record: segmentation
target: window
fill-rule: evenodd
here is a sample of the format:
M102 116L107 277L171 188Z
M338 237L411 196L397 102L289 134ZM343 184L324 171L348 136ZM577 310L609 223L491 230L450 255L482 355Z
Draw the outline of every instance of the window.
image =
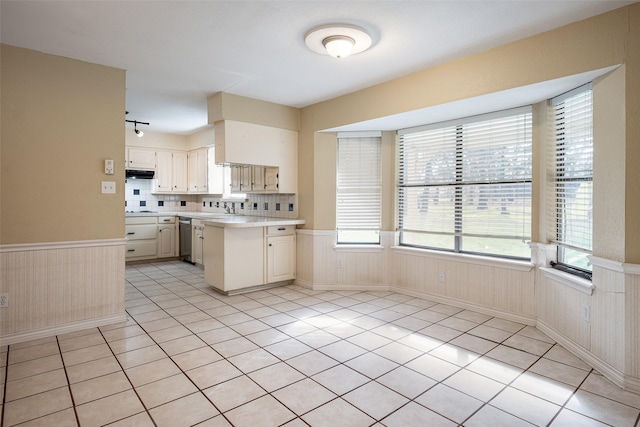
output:
M592 118L593 114L591 85L589 84L552 99L551 104L554 149L550 150L550 169L553 173L549 192L553 198L550 211L551 234L548 239L557 244L557 259L559 264L586 272L591 271L588 257L592 249L592 219L593 149Z
M532 159L531 130L531 107L511 110L399 131L398 182L400 244L460 252L530 259L530 250L526 241L530 239Z
M381 212L381 132L375 133L338 133L337 165L337 243L368 244L380 244Z

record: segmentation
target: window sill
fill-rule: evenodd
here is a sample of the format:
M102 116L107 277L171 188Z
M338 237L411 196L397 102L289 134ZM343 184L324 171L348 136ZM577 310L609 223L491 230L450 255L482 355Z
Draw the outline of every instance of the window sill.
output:
M541 267L539 270L549 278L561 284L586 294L591 296L595 287L592 282L565 272L560 271L556 269L547 267Z
M473 264L508 269L518 271L528 272L532 270L534 266L531 262L484 256L467 254L454 253L425 249L402 246L393 246L392 249L397 253L440 259L448 261L461 262L469 264Z
M337 244L333 246L333 247L336 252L349 252L372 253L376 253L381 252L385 249L383 245L377 244Z

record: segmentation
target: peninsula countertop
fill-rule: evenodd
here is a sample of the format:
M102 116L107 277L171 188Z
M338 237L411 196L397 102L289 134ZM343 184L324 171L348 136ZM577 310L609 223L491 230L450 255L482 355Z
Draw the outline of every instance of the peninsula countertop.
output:
M225 215L212 218L207 218L202 221L205 226L225 227L236 228L262 227L273 226L298 225L306 224L304 219L296 219L252 216L240 215Z

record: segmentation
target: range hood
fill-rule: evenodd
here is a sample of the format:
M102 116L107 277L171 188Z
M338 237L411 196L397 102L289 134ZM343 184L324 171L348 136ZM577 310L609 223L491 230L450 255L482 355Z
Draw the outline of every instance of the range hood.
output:
M126 178L129 179L153 179L154 177L154 171L144 170L131 170L127 169L126 172Z

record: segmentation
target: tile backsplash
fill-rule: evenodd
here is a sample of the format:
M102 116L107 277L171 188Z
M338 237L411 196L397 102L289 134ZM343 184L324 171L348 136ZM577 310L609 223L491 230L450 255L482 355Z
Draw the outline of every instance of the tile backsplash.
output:
M230 208L235 204L235 213L240 215L263 216L285 218L298 218L297 195L293 194L247 194L247 198L233 202L219 197L207 195L178 195L156 194L151 193L153 180L142 180L126 179L125 184L125 210L137 212L144 210L162 212L192 212L196 211L215 213L225 213L225 203Z

